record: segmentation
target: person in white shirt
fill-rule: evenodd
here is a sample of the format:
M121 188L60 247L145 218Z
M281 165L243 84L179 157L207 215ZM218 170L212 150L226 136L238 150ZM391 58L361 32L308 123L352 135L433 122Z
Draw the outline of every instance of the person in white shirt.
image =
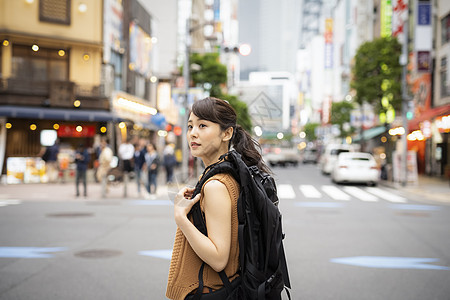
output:
M108 143L106 139L102 139L101 142L100 146L101 150L99 157L99 165L97 173L97 177L98 181L100 181L102 185L102 198L106 198L107 188L107 174L111 167L111 162L113 158L113 153L111 149L108 145Z
M131 143L129 137L125 142L120 145L118 151L118 155L120 160L120 164L123 172L123 188L124 186L123 195L125 197L127 197L127 187L129 179L129 172L133 172L133 167L132 160L134 156L135 149L133 145Z

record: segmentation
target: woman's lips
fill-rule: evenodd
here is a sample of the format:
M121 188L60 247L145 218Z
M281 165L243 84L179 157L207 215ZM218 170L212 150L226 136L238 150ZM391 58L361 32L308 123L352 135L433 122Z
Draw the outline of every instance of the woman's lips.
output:
M200 144L193 142L191 144L191 148L195 148L199 146L200 146Z

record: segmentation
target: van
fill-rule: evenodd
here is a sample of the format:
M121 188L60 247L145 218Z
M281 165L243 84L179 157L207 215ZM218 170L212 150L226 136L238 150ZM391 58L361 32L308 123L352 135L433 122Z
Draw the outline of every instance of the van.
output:
M325 150L320 159L320 167L323 174L328 175L332 172L335 163L336 163L338 155L341 153L346 152L353 152L354 150L353 146L346 144L330 144L326 146Z

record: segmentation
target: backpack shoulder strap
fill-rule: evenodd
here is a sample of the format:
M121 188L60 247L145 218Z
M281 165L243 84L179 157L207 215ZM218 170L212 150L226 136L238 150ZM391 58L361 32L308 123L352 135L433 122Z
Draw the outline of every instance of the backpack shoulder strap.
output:
M206 169L205 170L201 178L198 182L195 188L192 198L193 198L200 193L205 183L212 177L217 174L226 173L230 174L237 180L238 180L236 172L234 167L232 163L228 161L223 161L216 164ZM203 212L201 210L199 201L191 208L191 210L187 216L192 216L193 222L197 229L205 235L208 236L207 231L206 224Z

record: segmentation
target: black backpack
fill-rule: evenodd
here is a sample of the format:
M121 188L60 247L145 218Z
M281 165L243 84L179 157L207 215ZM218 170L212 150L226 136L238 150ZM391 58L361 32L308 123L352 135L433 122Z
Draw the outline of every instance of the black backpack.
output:
M227 299L281 299L281 293L286 287L291 288L283 244L284 235L282 231L281 215L277 206L278 202L275 181L270 175L262 172L255 166L248 167L242 159L240 154L233 150L220 157L219 162L206 168L194 191L193 197L200 192L205 182L215 174L228 173L232 175L240 185L240 193L237 205L239 223L238 227L239 245L239 256L240 264L238 288L234 288L235 282L230 283L224 271L218 272L226 288ZM197 201L190 211L194 224L207 237L207 231L204 216ZM200 299L203 288L203 264L199 271L199 286L196 299ZM286 289L287 294L290 300L290 292Z

